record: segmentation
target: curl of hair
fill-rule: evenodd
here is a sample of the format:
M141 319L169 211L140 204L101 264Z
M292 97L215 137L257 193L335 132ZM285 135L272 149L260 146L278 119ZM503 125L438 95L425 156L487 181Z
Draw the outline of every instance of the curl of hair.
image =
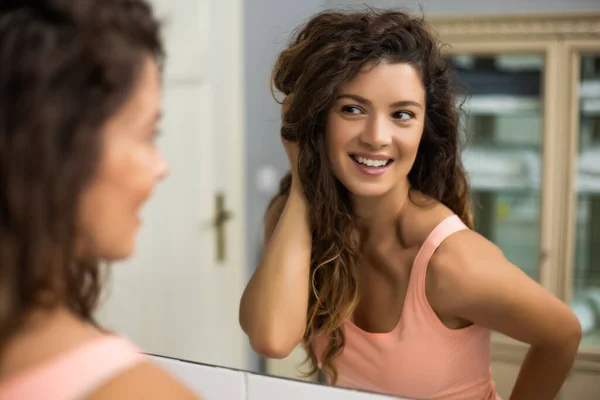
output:
M411 187L446 205L462 219L469 227L473 227L467 179L461 162L460 151L459 116L460 110L458 86L450 73L435 36L422 18L412 16L400 11L383 11L370 9L359 12L323 12L310 19L297 33L291 44L279 55L272 73L272 85L285 95L294 94L283 117L281 135L287 140L299 142L298 172L310 209L310 220L312 232L311 279L306 331L303 340L313 367L311 374L317 371L317 356L311 346L316 336L323 335L329 338L329 344L322 357L322 368L334 384L338 378L334 360L342 351L345 341L343 324L352 314L359 300L359 289L357 281L357 258L359 244L354 233L356 229L348 191L334 176L327 157L325 144L326 118L340 87L351 80L364 68L383 62L410 64L419 74L426 92L426 118L422 138L414 164L408 176ZM283 178L278 196L289 193L290 174Z
M75 255L75 238L77 234L77 215L80 195L93 176L101 151L101 137L104 124L128 98L136 82L145 57L150 56L160 63L163 53L158 24L149 5L143 0L3 0L0 6L0 144L0 352L22 324L26 313L34 309L66 306L80 317L95 324L93 314L101 289L101 276L97 260L80 260Z

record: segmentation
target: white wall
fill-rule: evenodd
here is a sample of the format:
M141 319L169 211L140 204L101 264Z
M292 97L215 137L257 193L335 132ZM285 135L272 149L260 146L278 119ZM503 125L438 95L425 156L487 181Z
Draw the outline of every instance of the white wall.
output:
M329 387L311 383L307 383L291 380L259 375L251 373L218 367L202 365L166 358L149 356L153 361L164 368L206 400L216 399L221 400L302 400L308 399L315 400L389 400L393 399L409 400L362 392Z

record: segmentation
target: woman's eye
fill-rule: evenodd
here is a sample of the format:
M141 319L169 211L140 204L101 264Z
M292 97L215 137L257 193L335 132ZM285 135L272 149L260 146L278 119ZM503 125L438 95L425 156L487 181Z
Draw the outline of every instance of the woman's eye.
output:
M404 120L408 120L414 117L415 116L411 113L404 111L400 111L393 114L393 116L394 119Z
M363 113L362 112L360 108L353 106L345 106L343 107L342 108L342 112L343 112L347 114L351 114L355 115Z

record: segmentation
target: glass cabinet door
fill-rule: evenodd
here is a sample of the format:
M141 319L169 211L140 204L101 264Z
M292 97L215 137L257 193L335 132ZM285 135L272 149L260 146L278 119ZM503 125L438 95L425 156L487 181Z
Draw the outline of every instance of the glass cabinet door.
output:
M522 269L528 275L539 282L540 207L542 163L544 54L520 54L470 55L450 55L448 59L457 79L466 89L467 96L461 123L466 134L466 145L463 152L463 161L471 184L476 230L501 248L508 260Z
M580 66L579 99L579 142L575 168L576 211L575 216L575 243L571 306L579 318L583 332L582 345L591 345L600 346L600 51L599 54L582 55Z

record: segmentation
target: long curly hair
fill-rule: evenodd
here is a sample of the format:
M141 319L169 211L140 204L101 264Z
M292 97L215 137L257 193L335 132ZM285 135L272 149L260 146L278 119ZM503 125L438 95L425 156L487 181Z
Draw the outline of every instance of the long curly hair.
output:
M77 234L77 213L81 193L93 176L101 153L101 137L104 124L128 98L140 73L144 58L150 55L160 64L163 54L158 24L149 5L143 0L3 0L0 6L0 139L0 351L4 350L7 342L23 324L26 313L34 309L65 306L81 318L95 324L93 314L101 289L102 275L96 260L79 260L75 254L75 238Z
M468 182L461 162L460 111L460 95L458 83L451 74L442 55L442 48L422 17L415 17L403 12L369 9L358 12L324 12L316 15L297 31L291 44L279 55L272 73L272 85L285 95L293 94L283 116L281 134L285 139L299 143L298 171L309 205L312 234L311 279L306 329L303 340L313 367L309 375L317 372L317 356L311 345L317 335L329 337L329 344L322 357L322 369L334 384L338 380L334 360L341 352L345 343L343 324L352 314L359 300L359 286L357 280L357 259L359 244L354 234L356 226L348 191L335 177L330 166L325 147L326 117L340 87L351 80L366 66L382 62L407 63L418 71L426 92L426 116L423 134L414 164L407 177L412 188L447 206L469 226L473 227ZM289 173L282 180L277 196L285 196L289 193L291 177Z

